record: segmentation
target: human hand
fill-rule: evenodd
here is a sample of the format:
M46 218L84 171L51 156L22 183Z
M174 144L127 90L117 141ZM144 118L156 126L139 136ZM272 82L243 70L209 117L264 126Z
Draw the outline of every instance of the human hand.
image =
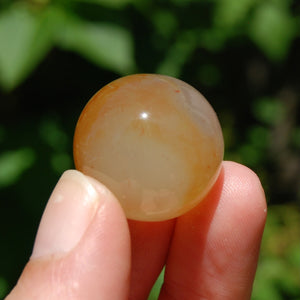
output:
M42 218L36 239L32 255L15 287L5 300L38 299L82 299L86 300L101 299L131 299L135 300L146 299L162 267L166 264L164 284L159 299L217 299L250 299L251 291L258 258L261 239L266 217L266 205L264 193L259 180L255 174L244 166L231 162L224 162L222 171L214 187L198 206L186 214L176 219L162 222L149 223L127 220L116 198L99 182L76 171L67 171L60 179L50 198Z

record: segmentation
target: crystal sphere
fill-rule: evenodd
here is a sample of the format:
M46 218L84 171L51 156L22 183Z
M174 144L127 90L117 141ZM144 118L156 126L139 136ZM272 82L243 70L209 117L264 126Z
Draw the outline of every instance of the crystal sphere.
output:
M197 205L209 191L218 176L223 156L224 146L221 128L217 117L213 109L203 96L194 88L181 80L167 76L151 74L135 74L118 79L106 85L95 94L87 104L81 114L76 127L74 139L74 159L76 168L84 173L100 181L112 191L120 202L128 218L143 221L160 221L178 217Z

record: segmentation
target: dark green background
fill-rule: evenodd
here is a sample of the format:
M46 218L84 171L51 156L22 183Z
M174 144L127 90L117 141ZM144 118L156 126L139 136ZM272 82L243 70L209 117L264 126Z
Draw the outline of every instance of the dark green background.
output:
M258 173L266 192L269 206L269 212L253 295L253 299L261 300L300 299L300 245L299 241L300 231L300 103L300 6L299 1L281 0L198 0L76 0L38 0L16 1L5 0L0 2L0 253L0 298L4 296L15 283L31 252L35 234L44 206L61 173L68 168L73 168L72 149L72 138L77 119L86 102L100 87L121 76L133 73L161 73L177 77L191 84L206 96L218 114L223 130L226 145L225 158L245 164ZM155 299L155 290L151 297Z

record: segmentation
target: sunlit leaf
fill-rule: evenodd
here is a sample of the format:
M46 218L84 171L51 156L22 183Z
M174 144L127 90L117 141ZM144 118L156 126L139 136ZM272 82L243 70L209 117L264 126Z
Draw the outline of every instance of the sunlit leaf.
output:
M279 60L283 59L286 55L293 39L299 30L297 22L293 18L288 11L277 6L264 2L264 4L260 5L257 9L252 19L250 19L250 35L253 40L271 60Z
M116 25L108 23L89 23L72 17L66 20L65 26L61 28L61 32L59 41L61 46L65 49L77 52L97 65L122 74L128 73L134 70L133 38L128 30Z
M23 149L14 150L5 152L0 155L0 188L13 184L18 180L22 173L33 165L35 159L35 155L33 150L29 148L21 148Z
M28 75L47 53L52 45L52 25L47 14L37 14L32 12L24 5L14 5L0 14L0 84L7 90L11 89L18 85L21 81L25 79Z
M165 268L164 268L157 279L154 285L148 298L148 300L155 300L159 298L159 294L164 280Z

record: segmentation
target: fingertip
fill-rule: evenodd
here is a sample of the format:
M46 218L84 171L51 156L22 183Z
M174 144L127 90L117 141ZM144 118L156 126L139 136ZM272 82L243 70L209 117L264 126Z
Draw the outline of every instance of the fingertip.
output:
M41 221L36 240L32 257L26 266L16 286L7 299L90 299L122 299L128 294L130 267L130 242L129 231L125 215L117 199L106 187L94 179L74 170L69 170L62 175L49 200ZM113 298L106 298L109 294Z
M68 170L63 173L55 187L49 199L43 214L36 237L31 259L53 255L62 255L68 253L76 246L91 222L97 210L107 201L106 197L101 196L88 178L80 172L75 170Z
M250 257L252 252L252 257L257 257L261 239L266 220L267 212L267 208L265 194L259 178L250 168L235 162L227 161L223 163L224 179L222 189L218 199L218 203L215 209L213 220L211 221L209 231L207 235L207 242L211 250L211 257L223 257L217 253L214 253L213 249L222 249L223 254L229 257L234 253L239 253L244 257ZM255 261L252 265L255 266Z
M224 175L226 178L230 178L230 180L225 180L223 188L223 193L229 198L236 202L236 205L242 209L246 213L244 214L249 220L254 219L256 220L261 219L263 223L266 219L267 209L267 204L264 190L260 180L258 176L254 171L247 167L241 164L235 162L229 161L224 161L223 163ZM220 208L225 202L221 204Z

